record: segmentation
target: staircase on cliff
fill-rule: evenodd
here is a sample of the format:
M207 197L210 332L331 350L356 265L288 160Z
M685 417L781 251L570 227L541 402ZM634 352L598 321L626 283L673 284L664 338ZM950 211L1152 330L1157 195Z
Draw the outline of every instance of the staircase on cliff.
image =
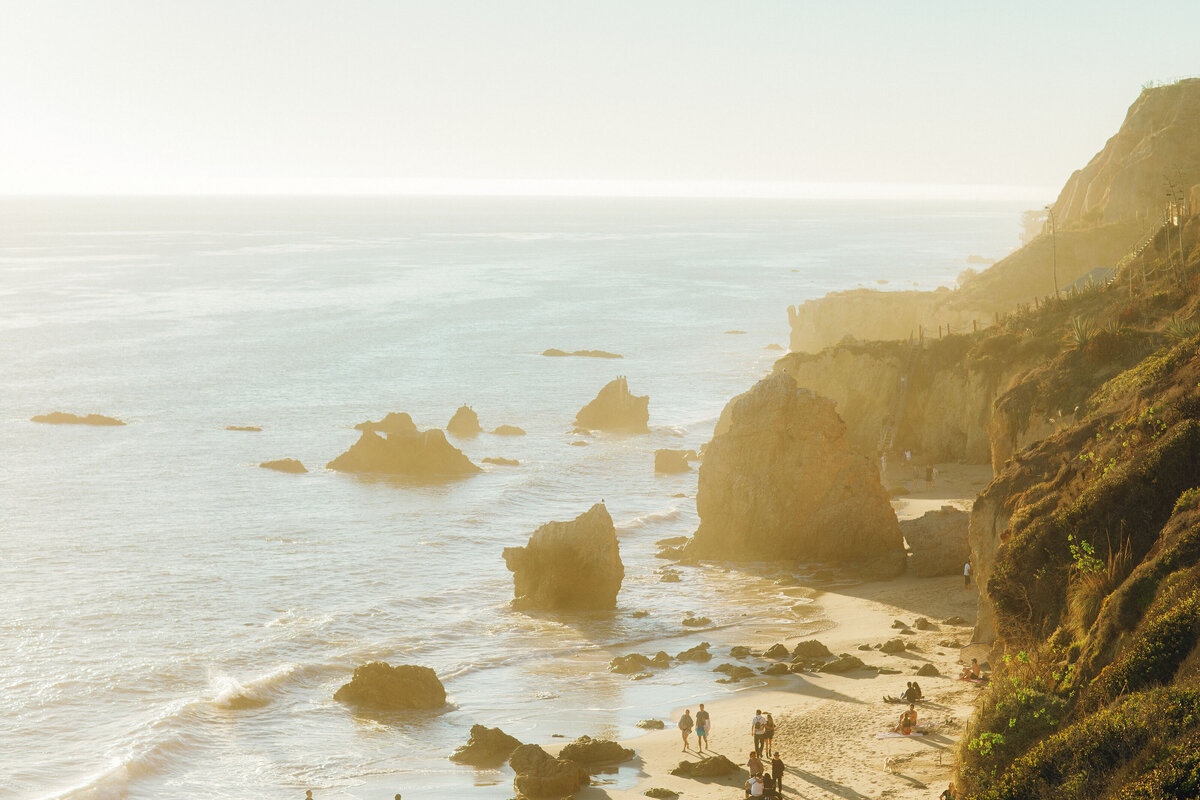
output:
M1119 280L1123 277L1129 282L1131 292L1135 276L1130 268L1140 258L1163 229L1172 223L1169 219L1164 219L1159 225L1150 227L1137 242L1128 254L1121 258L1116 267L1116 279ZM1141 272L1141 279L1144 284L1147 277L1144 261Z

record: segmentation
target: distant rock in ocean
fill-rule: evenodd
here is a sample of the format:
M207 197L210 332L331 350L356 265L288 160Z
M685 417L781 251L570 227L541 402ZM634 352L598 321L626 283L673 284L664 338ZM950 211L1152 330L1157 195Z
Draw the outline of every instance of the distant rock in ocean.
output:
M526 435L526 431L519 427L511 425L500 425L491 432L495 435L508 436L522 436Z
M390 434L414 434L419 431L408 413L388 413L380 422L366 421L355 426L356 430Z
M655 449L655 473L679 473L691 471L689 459L696 459L696 451L679 449Z
M577 427L589 430L599 430L619 432L648 433L648 396L633 396L629 390L626 378L622 376L615 379L603 387L595 399L582 408L577 415L575 423Z
M226 426L225 430L230 431L257 432L261 432L262 428L258 426L239 426L232 425Z
M785 349L783 346L776 343L771 343L764 347L765 350L774 351L782 351Z
M685 557L736 560L790 560L865 563L877 572L896 574L903 570L905 556L899 527L874 463L847 443L844 424L829 400L797 386L787 373L775 373L731 401L721 415L698 476L697 507L701 521L695 536L685 549Z
M623 358L622 355L601 350L579 350L571 352L567 352L556 348L551 348L544 351L541 355L551 357L581 357L594 358L617 359Z
M97 414L90 414L83 416L58 411L32 417L30 421L48 424L67 424L101 426L125 426L125 422L115 418Z
M410 433L390 433L385 438L370 430L364 430L359 440L345 453L327 464L327 468L337 471L449 478L477 473L482 471L460 451L448 442L443 432L437 428L418 433L415 429Z
M533 533L525 547L504 548L503 555L508 569L514 573L514 607L522 609L569 610L613 609L625 573L612 520L604 504L597 504L570 522L548 522Z
M401 665L393 667L384 662L371 662L355 668L351 681L338 689L334 696L334 700L372 708L388 710L421 709L435 709L443 707L446 702L446 693L434 670L427 667L412 665Z
M474 437L482 431L476 412L468 406L462 405L455 413L446 427L447 432L457 437Z
M299 460L290 458L285 459L266 461L259 464L261 468L269 469L289 473L307 473L307 470Z

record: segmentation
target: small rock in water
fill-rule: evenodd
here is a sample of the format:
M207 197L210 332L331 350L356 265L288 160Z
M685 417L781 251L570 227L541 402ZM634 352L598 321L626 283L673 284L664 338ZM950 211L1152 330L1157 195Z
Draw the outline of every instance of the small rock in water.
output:
M491 432L495 435L506 436L522 436L526 435L526 431L518 426L508 425L500 425Z
M648 616L650 612L647 610L636 610L631 613L631 617L636 618L644 618Z
M730 656L737 658L744 658L750 656L750 648L746 646L733 646L730 651Z
M665 728L665 724L662 720L656 719L648 719L639 721L636 726L643 729L652 730L661 730Z
M704 627L712 624L712 620L710 618L702 616L700 617L688 616L680 623L686 627Z
M433 670L427 667L412 665L401 665L393 667L384 662L371 662L355 668L351 681L340 688L334 695L334 700L365 706L386 709L434 709L444 707L446 700L445 690Z
M482 463L487 463L495 465L510 466L518 466L520 462L515 459L510 459L502 457L486 457L482 459Z
M712 657L708 650L711 645L707 642L703 642L694 647L677 654L676 659L680 661L709 661Z
M292 458L281 459L263 462L259 464L259 467L282 472L299 474L308 472L300 461Z

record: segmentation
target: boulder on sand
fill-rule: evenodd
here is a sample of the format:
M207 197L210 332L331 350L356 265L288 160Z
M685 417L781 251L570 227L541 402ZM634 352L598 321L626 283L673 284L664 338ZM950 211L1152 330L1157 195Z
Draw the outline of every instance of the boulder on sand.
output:
M622 746L615 741L594 739L585 735L562 748L559 758L571 760L584 765L599 764L612 764L621 763L628 760L634 756L634 750Z
M266 461L259 464L261 468L269 469L289 473L307 473L307 470L299 460L290 458Z
M356 430L388 434L416 434L418 430L410 415L404 412L399 413L391 412L378 422L367 421L356 425Z
M757 383L751 390L733 399L723 411L699 472L697 508L702 522L684 554L694 558L738 560L790 560L863 563L885 558L902 570L904 553L899 527L875 465L846 440L846 427L829 400L797 386L788 374L779 372Z
M514 608L557 610L601 610L614 608L624 575L624 569L612 519L603 504L597 504L571 522L550 522L536 529L525 547L504 548L503 555L508 569L514 573Z
M536 744L525 744L516 748L509 757L509 763L515 772L514 787L518 794L531 798L551 797L556 798L565 798L589 783L589 772L579 764L571 760L552 757Z
M824 673L842 674L856 670L866 667L863 661L857 657L846 654L842 654L834 661L828 663L820 667L817 671Z
M482 430L476 413L468 406L464 405L459 407L446 426L446 432L457 437L471 437L479 434Z
M698 761L681 761L676 768L669 773L676 776L698 778L713 777L720 777L740 772L741 768L721 754L716 756L705 757Z
M816 640L806 640L796 644L792 651L793 660L800 659L817 659L828 658L832 656L831 651L822 643Z
M519 740L505 733L500 728L489 728L479 724L472 726L467 744L460 747L450 756L450 760L479 767L498 767L506 761L514 750L522 744Z
M655 449L655 473L679 473L691 471L691 467L686 456L690 451L678 449Z
M912 552L911 565L917 577L932 577L961 574L970 554L967 535L970 516L968 512L949 506L943 506L938 510L926 512L922 517L901 522L900 529Z
M391 474L424 477L456 477L481 472L480 468L473 463L460 451L449 443L441 430L431 429L423 432L409 433L389 433L385 438L370 430L364 430L359 439L348 451L327 464L328 469L349 472Z
M582 429L637 433L648 433L648 396L633 396L629 390L626 378L621 376L604 386L595 398L578 412L575 423L577 427Z
M97 426L124 426L126 423L118 419L98 414L89 414L85 416L81 416L70 413L56 411L51 413L32 417L30 421L48 424L73 424Z
M334 696L335 700L362 706L388 710L411 709L435 709L443 707L446 702L446 694L443 686L432 669L415 665L401 665L393 667L384 662L371 662L355 668L351 681L338 689Z

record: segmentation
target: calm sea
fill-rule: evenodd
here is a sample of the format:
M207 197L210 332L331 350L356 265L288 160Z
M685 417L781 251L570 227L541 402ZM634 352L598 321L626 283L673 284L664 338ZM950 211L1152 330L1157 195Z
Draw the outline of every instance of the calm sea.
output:
M819 606L774 581L778 569L681 568L681 583L660 583L654 542L695 531L695 474L659 478L652 470L654 448L703 445L726 401L766 373L788 339L786 305L859 283L892 289L952 284L970 253L999 258L1017 244L1019 207L809 200L213 199L0 200L0 798L296 798L312 787L320 798L419 797L450 789L481 797L511 797L511 775L456 766L445 759L477 721L544 744L558 735L632 736L635 722L726 691L706 667L677 667L640 682L604 671L611 656L627 652L681 651L699 642L759 644L821 624ZM626 576L616 614L557 616L511 612L512 583L499 554L545 522L572 518L603 498L618 525ZM394 411L408 411L420 427L442 427L461 403L473 406L485 428L518 424L529 435L454 441L473 460L499 455L521 461L455 483L415 485L328 472L322 467L357 439L353 424ZM374 659L433 666L445 682L453 705L437 714L361 715L330 699L356 665ZM569 432L575 412L618 374L650 399L650 435L580 437ZM47 426L27 421L50 410L116 415L128 427ZM623 361L542 357L548 348L614 350ZM298 457L311 471L298 477L257 468L259 461ZM688 610L711 617L715 630L692 632L678 624ZM225 431L227 425L261 425L259 433Z

